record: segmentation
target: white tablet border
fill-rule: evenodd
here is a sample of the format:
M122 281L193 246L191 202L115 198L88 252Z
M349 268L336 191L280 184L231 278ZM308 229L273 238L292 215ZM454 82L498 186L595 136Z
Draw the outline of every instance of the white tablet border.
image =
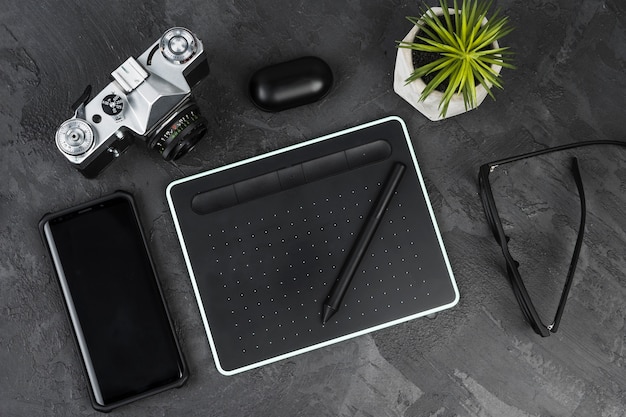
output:
M458 302L460 297L458 289L431 204L406 126L403 120L395 115L381 119L283 148L187 177L171 182L166 189L166 195L189 274L216 366L220 373L227 376L236 374L336 343L404 322L435 313L455 306ZM347 134L390 121L396 121L401 124L416 171L432 222L455 294L454 300L450 303L412 315L401 318L316 344L255 363L231 370L226 370L222 368L206 315L204 307L181 229L171 195L171 189L177 185L209 175L233 168L296 149Z

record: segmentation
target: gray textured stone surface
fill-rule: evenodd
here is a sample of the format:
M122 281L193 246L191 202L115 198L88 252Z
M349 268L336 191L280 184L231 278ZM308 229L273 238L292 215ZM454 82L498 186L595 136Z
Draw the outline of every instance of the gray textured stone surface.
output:
M502 42L516 50L516 71L503 71L505 90L496 92L497 102L487 100L479 109L443 122L430 123L391 91L395 44L410 29L403 16L417 14L417 1L205 1L85 2L23 0L3 3L0 13L0 255L0 416L96 416L89 403L87 388L53 273L36 228L41 215L121 189L134 193L192 377L185 386L117 410L119 416L609 416L626 416L626 231L626 152L603 149L582 153L590 214L579 268L559 333L543 340L524 323L504 274L504 264L484 220L475 177L480 164L493 159L575 141L605 139L626 140L626 7L621 0L505 0L497 1L518 29ZM221 376L215 369L163 193L167 184L174 179L392 114L400 116L407 122L461 292L460 305L431 319L420 319L231 377ZM69 106L89 82L99 91L108 81L108 74L129 56L138 54L174 24L191 28L205 41L212 73L195 92L202 111L209 121L211 136L177 164L163 162L157 154L138 144L95 180L85 180L64 161L53 144L56 127L70 115ZM571 182L557 161L547 162L548 168L524 166L501 172L501 202L512 210L503 214L512 233L517 220L535 220L516 229L514 249L543 311L552 312L574 240L577 211ZM335 72L336 82L330 94L321 102L275 114L258 111L245 96L247 77L259 67L309 54L325 58ZM553 192L536 201L544 180L567 188L571 193ZM538 182L520 183L512 173L538 175Z

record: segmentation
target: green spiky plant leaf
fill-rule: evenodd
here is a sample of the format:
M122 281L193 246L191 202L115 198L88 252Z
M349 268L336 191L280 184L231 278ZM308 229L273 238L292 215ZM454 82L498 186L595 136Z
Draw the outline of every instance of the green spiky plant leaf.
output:
M495 65L513 69L511 53L508 47L495 47L493 43L514 30L508 23L508 18L500 15L500 11L496 10L489 18L487 14L491 5L491 1L474 0L462 0L460 7L457 0L454 0L452 17L447 12L449 8L447 0L439 0L441 7L444 11L443 16L436 16L431 7L427 6L420 17L406 17L410 22L420 27L414 42L398 42L398 47L439 54L438 58L427 64L415 69L406 82L407 84L428 74L433 74L432 78L427 84L420 97L421 102L439 86L447 82L439 107L441 116L445 117L451 100L457 92L463 96L466 111L477 106L476 86L482 84L490 96L495 99L489 86L503 87L500 76L491 66ZM485 17L488 21L483 24Z

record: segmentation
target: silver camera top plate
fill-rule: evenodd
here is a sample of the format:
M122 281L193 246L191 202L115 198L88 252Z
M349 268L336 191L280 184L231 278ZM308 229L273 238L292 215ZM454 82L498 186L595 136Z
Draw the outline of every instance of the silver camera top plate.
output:
M165 119L191 96L191 83L185 76L206 63L202 42L189 30L181 27L175 27L168 30L144 52L136 58L130 57L111 73L113 80L89 102L79 107L73 117L62 124L56 132L56 146L66 158L81 169L87 166L104 151L113 146L116 141L127 136L124 132L130 131L135 135L142 137L149 136L164 123Z

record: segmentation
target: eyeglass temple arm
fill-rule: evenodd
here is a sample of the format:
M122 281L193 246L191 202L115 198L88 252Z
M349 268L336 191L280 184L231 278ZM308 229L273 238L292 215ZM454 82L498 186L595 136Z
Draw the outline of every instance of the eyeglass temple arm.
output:
M578 163L578 159L574 157L572 161L572 167L575 181L577 186L581 207L581 212L579 230L567 277L565 284L553 323L548 326L547 327L550 332L555 333L558 329L568 296L570 290L572 285L577 263L582 245L586 220L586 203L580 168Z

